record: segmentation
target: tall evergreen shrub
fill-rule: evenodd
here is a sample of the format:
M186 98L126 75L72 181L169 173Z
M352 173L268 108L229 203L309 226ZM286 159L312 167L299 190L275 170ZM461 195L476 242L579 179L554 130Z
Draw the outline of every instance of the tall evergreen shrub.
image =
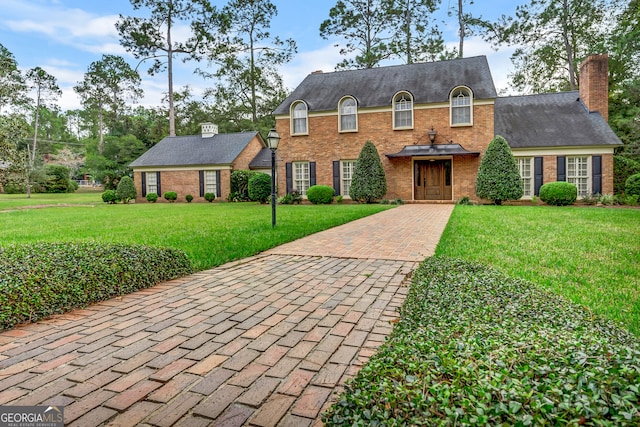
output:
M483 199L493 200L496 205L501 205L503 201L520 199L523 195L523 191L520 174L514 157L507 142L502 136L496 135L489 145L482 159L480 164L476 181L476 194Z
M349 192L351 199L362 202L372 203L380 199L386 194L387 190L386 176L377 150L375 146L371 141L367 141L364 145L360 153L354 168L351 185Z
M136 198L137 192L135 188L134 182L132 178L128 176L123 176L119 182L116 190L117 198L124 203L129 203L130 200L134 200Z

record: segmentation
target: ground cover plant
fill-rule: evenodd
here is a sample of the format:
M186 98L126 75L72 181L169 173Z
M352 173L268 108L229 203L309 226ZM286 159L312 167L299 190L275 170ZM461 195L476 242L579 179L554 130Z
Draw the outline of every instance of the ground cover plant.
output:
M11 327L18 323L37 320L55 314L60 313L153 286L161 282L184 276L192 272L191 264L184 252L175 249L123 244L103 244L92 242L74 243L45 243L19 244L0 247L0 330Z
M185 252L196 270L203 270L234 260L253 255L286 242L390 208L390 206L349 204L345 205L279 205L277 209L277 228L271 229L271 206L252 203L161 203L122 204L110 205L102 202L99 194L93 194L93 202L85 205L37 209L12 209L10 205L3 211L4 195L0 199L0 216L2 223L0 230L0 246L16 243L86 241L108 243L122 243L175 248Z
M456 206L436 250L437 255L462 258L498 268L511 276L526 279L574 302L589 307L594 313L622 323L634 333L640 336L640 246L640 209L630 208L563 207L545 206Z
M387 341L349 383L334 405L322 416L326 426L363 425L510 425L640 425L640 342L637 337L582 307L526 281L514 278L485 265L444 257L432 257L423 262L415 272L407 298L401 309L401 317Z

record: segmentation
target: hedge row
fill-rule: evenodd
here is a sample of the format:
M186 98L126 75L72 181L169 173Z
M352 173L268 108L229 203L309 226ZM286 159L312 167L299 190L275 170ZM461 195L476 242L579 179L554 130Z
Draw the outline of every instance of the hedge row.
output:
M35 244L16 245L0 248L0 330L11 327L19 323L36 320L125 294L192 273L192 267L184 252L174 249L150 247L139 245L84 243L39 243Z
M373 426L390 425L640 425L640 340L611 323L594 317L587 309L544 291L525 281L514 279L487 267L453 259L433 257L427 260L416 270L411 288L401 311L401 318L387 341L347 386L337 402L322 417L327 426L362 425Z

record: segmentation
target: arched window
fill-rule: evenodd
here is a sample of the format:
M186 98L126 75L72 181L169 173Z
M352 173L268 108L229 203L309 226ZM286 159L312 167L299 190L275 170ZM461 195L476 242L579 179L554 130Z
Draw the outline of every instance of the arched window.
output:
M470 89L466 87L458 87L451 92L450 101L450 116L451 126L468 126L473 124L472 103L472 94Z
M306 103L302 101L297 101L292 104L291 111L291 119L292 127L291 129L292 135L301 135L308 134L308 111Z
M394 129L402 129L413 128L413 97L407 92L400 92L393 97L393 123Z
M342 132L357 131L357 105L356 100L352 97L344 97L339 103L339 131Z

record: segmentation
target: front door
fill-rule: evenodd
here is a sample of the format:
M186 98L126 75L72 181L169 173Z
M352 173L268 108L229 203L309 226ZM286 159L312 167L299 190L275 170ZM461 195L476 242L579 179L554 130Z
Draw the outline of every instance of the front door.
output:
M416 200L452 200L451 172L451 160L419 160L414 163L414 196Z

